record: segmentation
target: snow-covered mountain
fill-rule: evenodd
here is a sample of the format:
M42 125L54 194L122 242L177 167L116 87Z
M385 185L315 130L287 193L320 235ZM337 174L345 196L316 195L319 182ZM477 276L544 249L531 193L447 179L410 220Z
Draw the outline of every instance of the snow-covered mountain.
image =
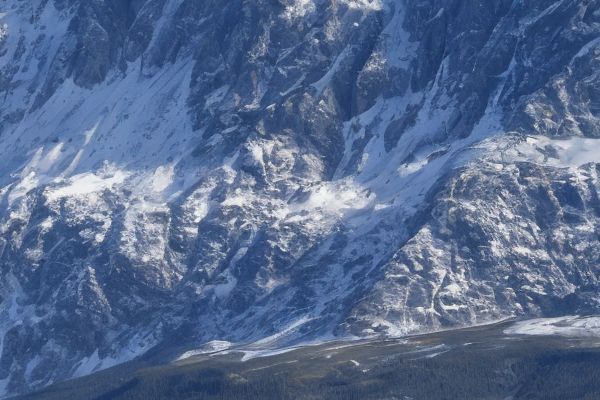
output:
M599 311L600 212L600 0L4 0L0 2L0 385L4 395L89 373L136 357L158 346L192 347L214 340L266 343L273 346L332 336L396 335L490 321L513 315L543 316Z

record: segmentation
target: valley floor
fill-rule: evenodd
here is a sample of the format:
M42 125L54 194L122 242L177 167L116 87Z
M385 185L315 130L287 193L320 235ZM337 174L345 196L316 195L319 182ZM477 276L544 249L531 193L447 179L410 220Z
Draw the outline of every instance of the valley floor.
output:
M402 339L332 342L258 354L245 349L227 349L223 343L216 343L214 352L188 353L186 357L158 366L151 366L148 361L136 361L86 377L58 384L43 391L20 397L20 400L92 399L97 400L129 399L371 399L562 399L600 399L600 338L597 334L598 318L565 317L561 318L520 322L506 321L497 324L410 337Z

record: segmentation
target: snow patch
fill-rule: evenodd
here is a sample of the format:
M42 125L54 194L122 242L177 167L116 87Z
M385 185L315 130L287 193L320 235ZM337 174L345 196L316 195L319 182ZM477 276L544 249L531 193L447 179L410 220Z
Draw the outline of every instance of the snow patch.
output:
M505 154L517 160L530 161L546 165L558 167L567 167L576 168L589 163L600 163L600 139L592 138L574 137L566 139L553 139L543 136L531 136L516 146L514 150L508 150Z
M194 350L187 351L178 357L175 361L182 361L189 358L200 355L222 352L232 347L233 345L231 342L218 340L214 340L206 343L198 349Z
M58 188L47 188L45 193L46 197L49 201L55 201L67 197L72 197L83 196L94 193L113 188L113 186L118 185L123 183L127 177L127 174L122 171L118 170L107 176L98 175L95 173L83 173L75 176L67 180L67 184Z
M586 317L578 316L566 316L564 317L534 319L517 322L512 326L504 330L504 334L515 335L527 335L544 336L549 335L569 337L600 337L600 317L596 316L590 316Z

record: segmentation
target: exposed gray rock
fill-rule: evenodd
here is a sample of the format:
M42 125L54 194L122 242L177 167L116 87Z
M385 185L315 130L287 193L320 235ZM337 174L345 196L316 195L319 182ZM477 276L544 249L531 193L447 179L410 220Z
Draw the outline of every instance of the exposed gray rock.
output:
M513 315L544 315L598 311L599 144L600 128L600 5L598 1L324 0L197 1L191 0L80 1L76 0L7 0L0 4L0 332L0 383L6 395L109 367L151 351L195 346L214 339L245 342L263 339L274 346L332 335L396 335L484 322Z

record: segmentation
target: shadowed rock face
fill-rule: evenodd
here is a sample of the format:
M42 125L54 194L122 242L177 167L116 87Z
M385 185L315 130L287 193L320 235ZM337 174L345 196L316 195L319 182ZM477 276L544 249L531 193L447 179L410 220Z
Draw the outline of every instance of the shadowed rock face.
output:
M7 394L81 375L134 358L154 348L193 345L215 339L245 341L269 338L273 346L330 335L400 334L477 323L516 314L543 315L598 311L598 177L600 14L598 1L462 1L296 0L226 1L167 0L127 1L7 0L0 7L0 334L3 338L0 360L0 379Z

